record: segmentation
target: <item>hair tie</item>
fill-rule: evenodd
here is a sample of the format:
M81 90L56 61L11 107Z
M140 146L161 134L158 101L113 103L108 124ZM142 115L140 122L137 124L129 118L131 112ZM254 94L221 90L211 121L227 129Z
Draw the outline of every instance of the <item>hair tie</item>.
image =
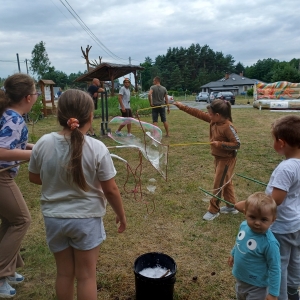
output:
M70 128L71 130L75 130L74 129L79 127L79 121L75 118L70 118L67 122L67 124Z

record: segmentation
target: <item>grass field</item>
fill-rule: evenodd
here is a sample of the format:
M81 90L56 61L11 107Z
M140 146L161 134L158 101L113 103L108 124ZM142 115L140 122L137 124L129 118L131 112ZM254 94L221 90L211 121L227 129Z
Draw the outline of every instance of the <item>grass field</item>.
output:
M168 118L171 138L163 138L162 143L169 146L167 182L143 157L141 175L141 187L142 193L134 194L134 177L127 173L126 165L118 160L114 160L117 171L116 180L121 192L127 216L128 226L124 234L118 234L110 206L104 219L108 239L101 245L97 268L98 300L135 300L135 288L133 266L134 262L139 255L150 252L164 252L175 260L177 269L174 300L228 300L235 299L234 288L234 279L227 264L227 260L240 224L244 218L242 214L232 215L221 215L212 222L203 221L202 217L207 209L209 197L200 191L199 187L211 192L214 174L213 167L213 158L208 145L194 145L193 143L208 142L208 124L177 110L172 110ZM55 299L54 283L55 279L55 262L46 244L43 220L39 205L40 187L28 182L27 165L22 165L19 176L15 179L19 185L32 215L32 224L23 242L21 252L26 265L20 272L26 278L25 283L17 288L17 296L13 299L24 300L32 299L43 300ZM273 149L270 128L271 123L277 118L287 113L281 112L272 112L264 110L236 108L232 110L233 120L241 141L241 148L239 152L235 172L267 183L273 169L283 158L278 156ZM242 200L255 191L263 191L265 186L235 175L233 179L235 185L237 202ZM139 175L139 152L134 150L114 148L111 152L127 160L134 171ZM36 123L34 130L37 137L59 129L55 117L50 117ZM115 142L106 136L100 139L108 146L116 146ZM152 193L147 188L155 178L156 191ZM140 120L151 123L150 115L146 113ZM99 131L101 119L94 119L94 127ZM134 128L135 133L138 129Z

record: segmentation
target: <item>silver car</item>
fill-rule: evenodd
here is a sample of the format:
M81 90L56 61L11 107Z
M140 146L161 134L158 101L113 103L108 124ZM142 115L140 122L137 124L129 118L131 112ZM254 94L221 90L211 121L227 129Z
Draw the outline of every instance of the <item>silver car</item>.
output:
M208 102L209 97L209 93L207 92L201 92L196 96L195 101L198 102L203 101Z

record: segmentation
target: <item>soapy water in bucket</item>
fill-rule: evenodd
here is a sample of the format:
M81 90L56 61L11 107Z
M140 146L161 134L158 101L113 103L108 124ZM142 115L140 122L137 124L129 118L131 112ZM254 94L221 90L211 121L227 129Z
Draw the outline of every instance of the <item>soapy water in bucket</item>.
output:
M144 277L153 278L160 278L171 274L170 270L167 269L158 265L156 267L152 268L146 268L140 271L139 274L143 275ZM166 272L169 271L168 273Z

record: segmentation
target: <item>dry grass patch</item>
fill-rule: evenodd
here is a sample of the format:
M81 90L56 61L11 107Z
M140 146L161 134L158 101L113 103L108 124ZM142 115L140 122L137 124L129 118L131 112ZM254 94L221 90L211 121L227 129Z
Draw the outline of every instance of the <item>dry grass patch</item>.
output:
M113 213L109 206L104 221L108 239L101 245L97 269L98 299L121 300L135 299L135 291L133 265L136 258L142 254L154 251L166 253L174 259L177 265L174 300L194 300L235 299L234 290L234 279L227 264L227 259L234 242L243 215L222 215L211 222L202 221L202 217L206 211L208 204L208 197L199 190L199 186L209 191L212 187L214 173L213 168L213 160L208 145L171 146L180 143L208 142L208 124L177 110L172 110L169 119L171 138L163 138L163 144L169 144L168 182L164 180L147 161L143 158L143 171L141 175L143 198L138 195L136 199L131 191L134 187L134 181L131 175L125 191L124 184L128 176L124 163L114 160L118 173L116 179L122 194L127 215L128 229L122 234L118 234ZM55 279L55 265L54 260L46 245L44 227L39 205L40 187L28 182L27 168L23 165L17 180L32 214L32 224L23 242L22 252L26 265L22 271L26 278L25 284L17 288L17 300L26 300L31 299L44 300L55 299L54 283ZM243 146L239 152L235 172L267 183L272 171L281 159L273 150L270 134L270 125L274 119L286 113L277 113L252 109L233 109L233 119ZM265 190L263 186L236 176L234 180L238 200L242 200L253 192ZM50 117L37 123L34 131L37 136L58 129L55 118ZM138 164L138 152L126 149L114 149L113 153L127 159L134 170ZM156 178L156 191L152 194L146 189L150 178ZM102 141L108 146L117 145L111 140L103 137ZM100 128L101 119L94 119L95 127ZM150 116L145 116L142 121L150 122Z

